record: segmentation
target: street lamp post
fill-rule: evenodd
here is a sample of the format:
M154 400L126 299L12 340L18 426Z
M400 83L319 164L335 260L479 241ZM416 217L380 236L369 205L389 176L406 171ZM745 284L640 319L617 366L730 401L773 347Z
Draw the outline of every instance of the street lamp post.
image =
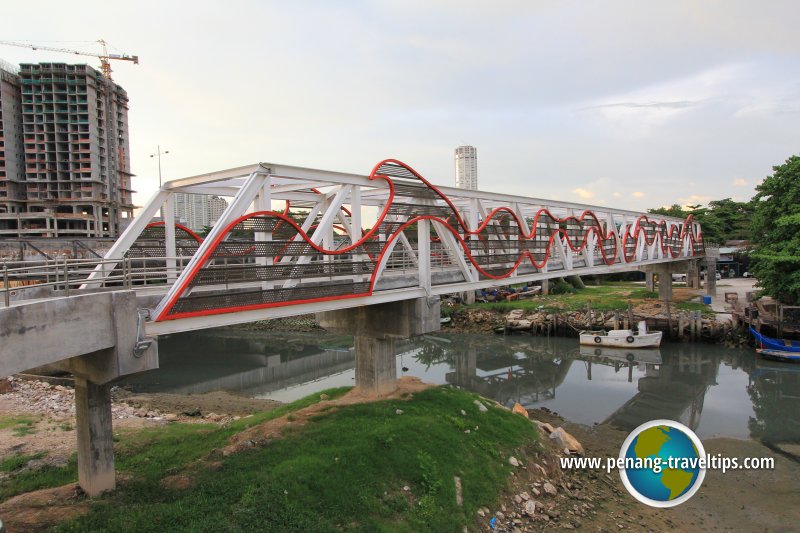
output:
M149 156L152 158L157 157L158 161L159 186L161 190L162 182L161 156L169 153L168 150L162 152L158 144L156 153Z

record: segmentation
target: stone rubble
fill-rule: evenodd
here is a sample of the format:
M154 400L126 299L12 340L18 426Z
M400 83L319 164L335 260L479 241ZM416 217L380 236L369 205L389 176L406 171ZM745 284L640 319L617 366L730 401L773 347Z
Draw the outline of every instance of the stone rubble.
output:
M4 388L5 393L0 393L0 397L15 411L35 413L58 419L75 417L74 388L62 385L54 385L42 380L30 380L12 376L7 378L0 378L6 384ZM224 415L213 413L202 414L198 409L196 413L166 413L115 400L114 395L116 387L112 387L112 416L114 420L129 419L149 419L155 421L162 421L171 422L183 419L187 416L199 417L205 422L224 424L241 417Z

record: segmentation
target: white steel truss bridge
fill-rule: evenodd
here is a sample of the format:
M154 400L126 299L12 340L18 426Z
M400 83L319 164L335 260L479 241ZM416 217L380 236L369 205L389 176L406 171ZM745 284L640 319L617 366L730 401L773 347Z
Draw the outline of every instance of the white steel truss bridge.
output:
M407 164L391 159L379 162L367 176L264 163L167 182L145 206L94 270L79 283L82 289L112 285L122 277L127 286L151 295L146 333L152 335L459 292L579 274L600 274L638 269L651 264L684 261L705 255L700 226L690 217L684 220L610 208L435 186ZM234 198L204 240L182 225L162 222L175 220L175 193L215 195Z

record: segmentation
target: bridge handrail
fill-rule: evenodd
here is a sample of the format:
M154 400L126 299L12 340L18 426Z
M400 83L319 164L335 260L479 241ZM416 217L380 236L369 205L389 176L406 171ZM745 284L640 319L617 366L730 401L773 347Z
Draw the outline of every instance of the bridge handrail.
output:
M83 284L98 265L112 265L120 270L120 274L110 274L102 280L101 287L110 287L119 286L130 288L139 285L167 284L181 274L185 266L191 258L186 256L176 257L126 257L121 260L73 259L34 261L13 261L11 269L8 262L3 262L0 292L5 306L10 306L11 296L21 289L32 287L40 288L52 287L56 290L62 290L68 295L79 286ZM17 281L39 281L31 284L11 287L11 283ZM176 267L172 269L168 268L168 262L174 260ZM147 263L163 263L163 265L152 265Z

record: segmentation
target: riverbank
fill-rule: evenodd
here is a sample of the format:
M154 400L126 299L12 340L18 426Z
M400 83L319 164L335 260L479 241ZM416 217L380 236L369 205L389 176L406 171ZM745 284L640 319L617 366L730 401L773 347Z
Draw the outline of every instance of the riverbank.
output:
M615 457L627 433L605 424L590 427L569 423L548 410L528 409L529 420L489 400L451 388L427 386L415 380L402 380L395 395L378 401L347 393L347 389L331 390L273 410L239 418L228 412L224 423L187 415L173 421L139 418L134 411L131 417L114 420L119 489L98 499L85 498L75 484L74 458L63 465L47 464L26 456L52 454L52 434L63 441L74 439L73 430L49 428L43 424L70 421L69 416L52 416L45 403L30 406L42 419L33 426L0 424L0 438L16 430L28 444L38 443L39 452L16 450L3 454L5 471L0 479L0 516L11 531L41 531L68 520L71 530L150 531L221 527L246 530L258 523L261 530L354 530L386 527L400 531L539 531L543 529L579 529L593 531L622 531L707 530L711 531L790 530L800 517L793 500L800 489L800 465L774 453L753 440L717 439L703 441L708 453L720 453L730 457L774 457L777 467L771 471L709 472L697 496L675 509L663 510L644 507L627 494L616 473L560 469L557 458L564 453L547 434L552 427L566 428L590 457ZM65 392L30 383L32 389ZM0 402L10 400L8 393L0 395Z
M69 530L147 531L217 529L250 531L388 529L403 531L461 531L464 526L475 529L478 508L493 504L514 469L510 457L527 464L543 453L535 425L489 400L453 389L427 386L414 379L400 379L396 393L384 398L363 397L348 389L330 390L283 407L219 425L197 424L176 421L136 430L114 432L119 486L115 492L96 499L85 499L68 477L74 478L74 463L63 467L36 467L22 460L0 484L3 492L0 514L11 531L36 531L70 520ZM31 492L32 478L39 480L42 490Z
M442 328L461 333L528 334L538 336L577 337L580 330L609 329L634 329L639 321L645 321L649 331L663 331L665 340L712 342L734 347L746 344L749 340L748 335L734 326L729 316L701 302L702 290L683 287L674 287L673 298L668 302L659 300L656 293L649 292L637 283L617 282L599 286L589 286L575 293L534 297L529 299L461 305L457 304L443 308L443 315L450 319Z

